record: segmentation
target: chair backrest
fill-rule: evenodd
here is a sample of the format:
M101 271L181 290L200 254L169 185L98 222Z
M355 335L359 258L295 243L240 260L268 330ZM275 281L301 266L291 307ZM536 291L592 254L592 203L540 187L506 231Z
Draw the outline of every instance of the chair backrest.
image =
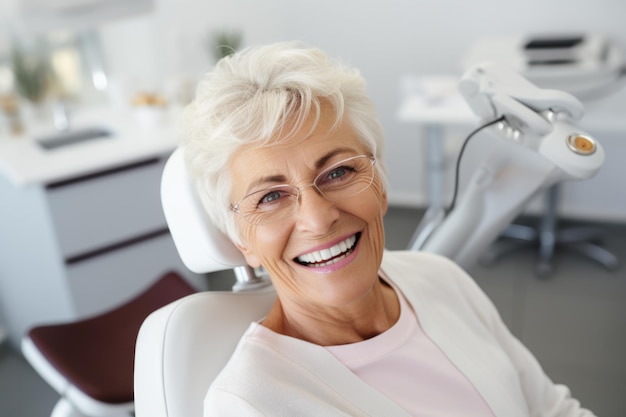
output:
M135 416L140 417L202 417L203 400L210 384L226 363L241 336L252 321L262 318L269 310L275 299L275 294L271 286L254 292L203 292L186 297L158 310L149 316L143 324L137 340L135 364Z
M192 271L198 273L204 273L230 269L246 264L244 257L228 237L223 234L212 224L201 203L185 165L183 149L177 148L169 158L165 165L161 181L161 200L164 213L169 229L183 263Z
M204 397L210 384L224 366L235 348L238 341L251 322L264 318L277 297L271 286L255 285L256 291L228 292L205 292L192 295L176 301L152 313L142 324L136 343L134 379L135 413L136 417L201 417ZM178 149L172 154L165 165L161 185L162 203L167 223L180 256L186 266L197 274L235 268L239 270L246 260L232 242L213 225L205 213L186 170L182 150Z

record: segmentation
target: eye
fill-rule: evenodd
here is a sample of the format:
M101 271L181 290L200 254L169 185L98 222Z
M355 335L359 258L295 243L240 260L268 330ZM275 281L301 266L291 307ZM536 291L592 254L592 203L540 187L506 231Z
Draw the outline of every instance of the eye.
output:
M354 167L347 164L343 164L340 166L334 167L323 173L318 179L318 186L331 186L344 183L351 180L357 171Z
M340 178L347 174L347 168L343 166L332 170L328 175L328 179L331 180Z
M248 211L255 211L260 210L262 211L273 210L291 202L293 197L297 194L297 190L293 190L286 186L279 186L277 187L259 191L251 195L247 199Z
M259 205L271 203L279 199L283 196L284 192L280 190L273 190L263 195L262 196L259 201L258 204Z

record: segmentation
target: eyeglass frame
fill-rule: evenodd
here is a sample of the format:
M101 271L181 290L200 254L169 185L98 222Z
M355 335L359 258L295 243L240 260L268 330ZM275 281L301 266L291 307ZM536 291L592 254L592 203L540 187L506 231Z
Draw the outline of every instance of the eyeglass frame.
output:
M336 202L355 196L369 189L374 181L376 159L374 156L366 155L356 155L351 157L338 161L322 171L316 176L311 184L305 185L298 187L291 184L279 184L260 190L255 191L248 194L243 197L234 205L230 205L229 210L230 211L241 216L246 221L254 225L260 225L272 223L287 217L279 217L271 221L258 223L253 222L248 219L248 217L241 212L240 207L241 203L249 197L255 194L269 191L283 187L288 187L295 190L296 203L293 207L297 207L299 203L302 190L312 187L323 197L329 201ZM318 187L317 182L319 178L337 168L348 161L354 160L358 158L367 158L371 165L371 176L367 186L355 193L338 199L331 199Z

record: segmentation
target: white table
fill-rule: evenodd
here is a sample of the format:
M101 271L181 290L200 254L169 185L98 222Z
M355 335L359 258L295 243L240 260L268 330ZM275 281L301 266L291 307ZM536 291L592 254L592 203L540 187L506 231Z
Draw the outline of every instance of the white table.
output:
M447 126L470 126L478 122L478 118L474 115L460 94L457 90L458 77L452 76L439 76L437 77L427 77L413 78L405 80L405 86L410 92L401 105L397 114L399 120L406 123L416 124L422 127L428 144L427 156L428 164L428 186L429 206L416 230L409 247L419 248L424 241L428 232L443 220L445 205L444 197L446 193L445 184L446 156L444 131Z

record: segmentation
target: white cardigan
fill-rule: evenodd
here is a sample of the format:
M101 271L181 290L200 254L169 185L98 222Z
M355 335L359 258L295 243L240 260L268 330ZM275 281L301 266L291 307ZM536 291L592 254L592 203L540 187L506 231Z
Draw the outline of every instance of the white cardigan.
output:
M453 263L439 256L418 252L388 252L384 254L381 270L402 292L413 308L424 331L475 386L498 417L593 417L592 413L580 407L579 402L571 398L566 387L552 383L533 356L508 330L491 302L470 277ZM270 345L248 337L246 333L226 366L211 386L205 400L205 416L286 416L354 416L409 417L404 410L357 377L323 347L283 335Z

